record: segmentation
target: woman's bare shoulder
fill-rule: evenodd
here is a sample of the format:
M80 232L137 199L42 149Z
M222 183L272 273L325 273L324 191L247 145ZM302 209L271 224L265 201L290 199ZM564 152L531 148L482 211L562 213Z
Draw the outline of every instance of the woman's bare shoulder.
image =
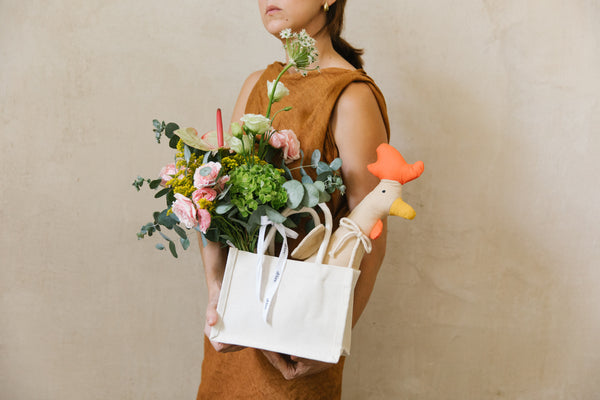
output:
M377 99L369 83L357 81L349 84L342 92L336 104L335 111L337 113L341 116L356 117L361 117L369 119L373 118L377 119L381 118L381 115Z

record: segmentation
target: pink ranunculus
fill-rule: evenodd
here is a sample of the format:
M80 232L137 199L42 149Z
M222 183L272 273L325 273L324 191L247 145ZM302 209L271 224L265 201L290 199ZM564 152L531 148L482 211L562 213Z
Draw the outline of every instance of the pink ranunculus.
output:
M209 228L211 224L211 217L209 212L205 209L198 209L198 214L199 228L202 233L206 233Z
M196 210L192 201L188 198L179 193L175 193L175 201L172 205L172 211L186 227L186 228L190 229L197 225L198 221L196 218Z
M176 175L178 171L174 163L172 163L167 165L162 168L159 174L161 181L160 185L164 187L168 181L172 179L174 175Z
M289 163L300 158L300 143L295 134L292 130L280 130L272 134L269 140L269 144L274 147L282 149L284 161L287 163Z
M217 162L213 162L211 161L197 168L194 174L194 186L199 189L205 187L214 185L221 168L221 164Z
M216 190L215 190L211 188L201 188L199 189L198 189L192 193L192 199L195 204L199 207L199 203L198 205L200 199L205 199L209 201L213 201L216 198L217 194Z

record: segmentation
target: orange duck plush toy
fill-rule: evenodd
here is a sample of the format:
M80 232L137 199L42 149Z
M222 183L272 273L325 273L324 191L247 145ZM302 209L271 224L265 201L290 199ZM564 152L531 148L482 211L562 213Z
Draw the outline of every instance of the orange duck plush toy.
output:
M416 214L412 207L403 201L401 195L402 185L420 176L424 169L423 161L418 161L413 164L408 164L398 150L388 144L383 143L377 149L377 162L368 165L369 172L381 179L380 183L357 205L347 217L341 219L339 228L328 239L327 230L322 224L311 231L292 253L292 257L302 260L313 261L317 259L317 251L324 239L329 241L323 264L346 266L358 269L365 252L369 253L371 249L371 239L376 239L382 232L383 226L382 219L389 215L402 217L408 219L413 219Z

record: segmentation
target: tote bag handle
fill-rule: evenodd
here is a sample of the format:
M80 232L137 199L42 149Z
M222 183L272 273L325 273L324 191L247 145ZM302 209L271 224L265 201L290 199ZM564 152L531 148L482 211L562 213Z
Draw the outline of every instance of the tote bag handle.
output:
M332 215L326 203L319 203L318 205L321 209L324 215L325 223L325 234L317 255L315 262L317 264L322 264L332 233L332 228L333 222ZM315 226L317 226L321 224L319 216L315 209L307 207L303 207L302 209L298 210L287 208L280 213L284 216L287 217L295 214L306 213L310 214L313 219ZM277 231L276 229L270 229L264 241L271 246L274 245L274 236ZM272 253L272 247L271 248Z

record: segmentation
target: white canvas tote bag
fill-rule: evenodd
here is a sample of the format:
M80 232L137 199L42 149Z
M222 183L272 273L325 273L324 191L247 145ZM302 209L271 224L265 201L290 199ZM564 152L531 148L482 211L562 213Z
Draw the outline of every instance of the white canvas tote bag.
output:
M320 249L316 262L306 262L287 259L283 271L277 257L265 255L261 275L259 264L260 255L230 248L217 309L220 319L211 329L210 340L268 350L310 359L333 363L338 362L340 355L349 355L351 336L352 308L355 287L360 271L352 268L321 264L331 233L331 214L325 205L326 234ZM269 294L273 280L279 281L275 294L270 299ZM273 237L276 229L272 228L269 237ZM257 274L260 279L257 286ZM312 212L314 218L319 216Z

